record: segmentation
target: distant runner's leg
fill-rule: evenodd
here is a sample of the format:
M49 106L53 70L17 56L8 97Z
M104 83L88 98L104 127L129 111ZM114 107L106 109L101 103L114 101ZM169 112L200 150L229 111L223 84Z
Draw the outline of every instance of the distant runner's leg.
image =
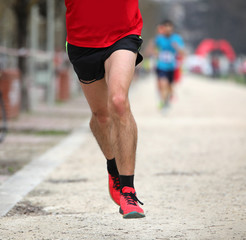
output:
M159 86L160 92L161 97L164 102L167 100L169 92L169 83L167 78L163 77L159 79L159 84L158 82Z

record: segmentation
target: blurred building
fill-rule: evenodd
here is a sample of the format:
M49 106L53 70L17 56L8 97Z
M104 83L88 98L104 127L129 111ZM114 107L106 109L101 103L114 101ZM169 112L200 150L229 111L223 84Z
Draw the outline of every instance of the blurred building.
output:
M246 31L246 1L244 0L227 1L223 0L141 0L140 5L144 19L144 26L143 33L144 39L148 40L150 36L154 36L155 32L155 27L163 18L168 18L174 21L177 31L183 36L186 43L191 49L195 49L202 40L206 38L221 39L225 39L231 43L237 53L246 54L246 34L244 34Z

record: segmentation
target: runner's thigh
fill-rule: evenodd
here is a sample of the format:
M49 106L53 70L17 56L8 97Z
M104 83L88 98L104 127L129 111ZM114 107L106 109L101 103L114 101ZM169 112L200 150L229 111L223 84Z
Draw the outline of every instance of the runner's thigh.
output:
M108 94L108 88L105 79L102 79L95 82L89 84L85 84L81 83L81 86L87 100L92 112L95 113L99 113L99 112L103 113L104 111L106 114L107 110Z
M135 65L137 54L131 51L127 50L118 50L114 52L113 52L109 58L105 61L105 76L108 87L109 95L117 93L127 94L132 80L134 75Z

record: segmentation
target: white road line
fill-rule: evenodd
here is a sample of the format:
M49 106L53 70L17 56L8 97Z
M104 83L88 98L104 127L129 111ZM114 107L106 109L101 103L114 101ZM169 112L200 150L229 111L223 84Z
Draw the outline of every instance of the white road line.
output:
M67 137L58 144L39 157L33 160L27 165L22 169L16 173L6 181L0 186L0 217L5 215L27 194L32 190L40 183L58 166L63 162L68 159L71 154L79 148L85 142L87 133L89 130L88 125L89 127L88 120L87 121L79 128L74 131Z

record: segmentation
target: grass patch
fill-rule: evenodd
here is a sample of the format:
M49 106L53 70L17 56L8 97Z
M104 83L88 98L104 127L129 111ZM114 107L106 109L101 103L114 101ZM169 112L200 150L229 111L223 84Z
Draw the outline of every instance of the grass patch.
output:
M33 134L41 136L47 136L45 135L51 136L55 136L66 135L70 133L70 131L62 130L42 130L38 131L34 131Z
M238 84L246 85L246 78L242 75L230 75L226 76L223 76L219 79L232 82L240 83Z
M14 167L10 166L9 165L8 169L7 169L9 174L13 174L15 171Z
M12 159L8 160L5 159L1 160L0 161L0 175L11 175L13 174L20 169L21 169L24 164L23 162L19 162L16 160L10 160Z
M233 79L237 82L241 84L242 84L246 85L246 78L243 76L234 76Z
M64 136L70 133L72 131L66 130L43 130L27 129L11 129L10 128L9 133L22 134L24 134L40 136Z

